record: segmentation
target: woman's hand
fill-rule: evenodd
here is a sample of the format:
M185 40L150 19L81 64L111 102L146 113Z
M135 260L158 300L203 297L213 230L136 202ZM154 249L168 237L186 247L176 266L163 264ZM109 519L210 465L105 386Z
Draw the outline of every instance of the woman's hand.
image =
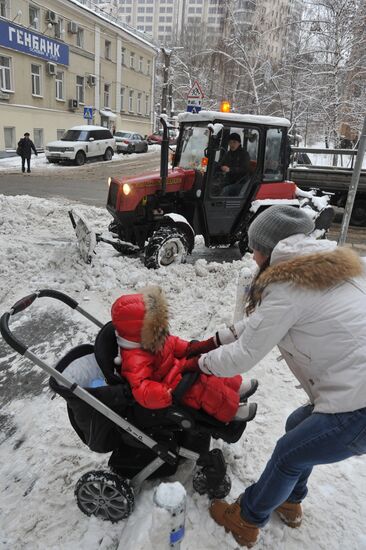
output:
M216 341L214 337L208 339L203 341L191 341L188 346L186 356L188 359L208 352L213 350L218 347Z

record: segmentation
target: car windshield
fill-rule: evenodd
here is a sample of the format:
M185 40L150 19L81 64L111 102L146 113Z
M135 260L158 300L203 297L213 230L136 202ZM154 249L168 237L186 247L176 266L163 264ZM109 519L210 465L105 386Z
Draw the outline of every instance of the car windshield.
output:
M68 130L63 136L61 139L63 141L86 141L88 138L88 131L84 130Z
M184 127L180 155L178 166L185 169L192 168L200 168L202 159L205 155L205 149L207 148L209 136L209 131L207 126L187 126Z
M128 138L126 137L131 137L131 134L126 132L117 132L116 131L115 136L119 137L123 137Z

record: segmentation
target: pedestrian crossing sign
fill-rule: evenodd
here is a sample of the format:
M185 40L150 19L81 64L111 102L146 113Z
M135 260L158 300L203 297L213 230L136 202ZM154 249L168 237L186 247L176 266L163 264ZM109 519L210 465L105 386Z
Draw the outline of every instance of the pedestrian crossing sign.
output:
M93 108L91 107L84 107L84 119L87 119L92 120L93 118Z
M190 99L194 99L194 98L198 99L202 99L204 96L204 94L200 85L198 81L196 79L187 95L187 98Z

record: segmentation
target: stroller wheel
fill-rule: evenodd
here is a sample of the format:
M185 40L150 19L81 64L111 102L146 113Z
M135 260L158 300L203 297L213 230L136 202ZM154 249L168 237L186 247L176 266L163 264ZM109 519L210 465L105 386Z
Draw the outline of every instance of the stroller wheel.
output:
M83 513L89 516L93 515L104 520L113 522L117 522L128 517L132 512L134 505L134 493L128 481L113 473L105 471L92 471L83 475L76 484L74 493L79 507Z
M230 477L226 473L224 478L221 483L217 485L210 486L209 481L203 469L194 474L193 481L193 487L195 491L202 495L207 494L210 499L215 499L213 498L221 499L226 497L229 493L231 489L231 481Z

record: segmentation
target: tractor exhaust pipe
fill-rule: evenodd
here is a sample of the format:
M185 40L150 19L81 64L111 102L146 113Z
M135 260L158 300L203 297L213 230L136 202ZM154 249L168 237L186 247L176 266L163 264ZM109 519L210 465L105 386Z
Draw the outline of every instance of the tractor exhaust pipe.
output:
M168 174L169 152L169 142L168 127L166 119L164 116L161 116L160 121L163 127L163 137L161 145L161 149L160 172L162 188L162 194L164 195L166 192L167 178Z

